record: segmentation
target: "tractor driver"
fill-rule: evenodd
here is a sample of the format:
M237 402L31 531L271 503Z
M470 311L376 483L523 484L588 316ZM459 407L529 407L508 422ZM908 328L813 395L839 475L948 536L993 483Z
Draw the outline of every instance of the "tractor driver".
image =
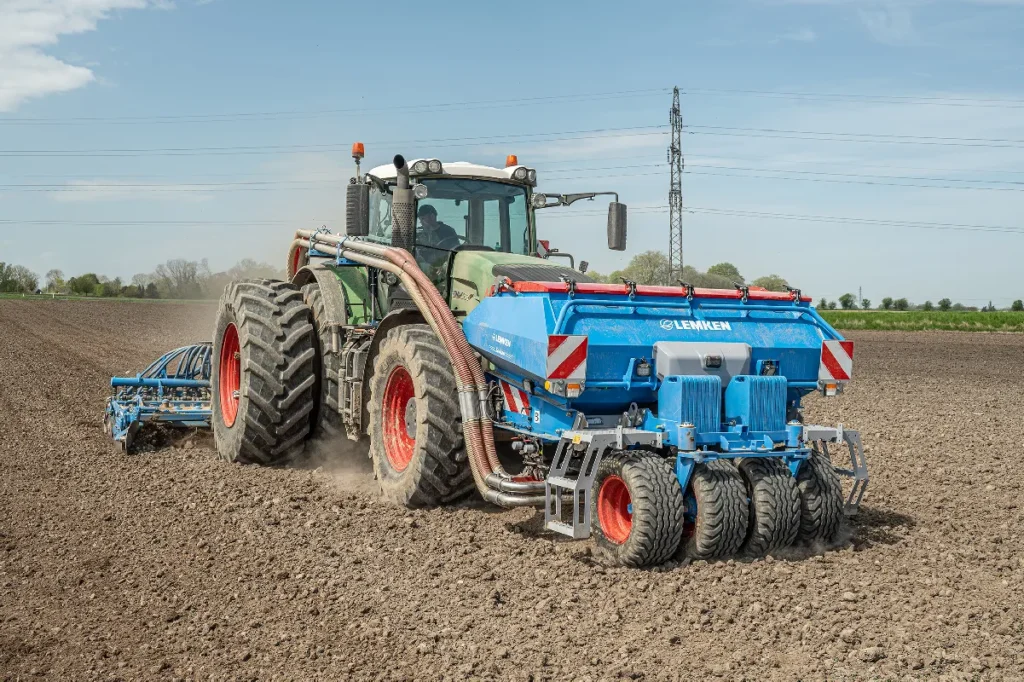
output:
M425 203L419 209L417 215L422 225L417 235L417 244L440 249L453 250L459 246L460 240L455 229L437 219L437 211L435 207Z

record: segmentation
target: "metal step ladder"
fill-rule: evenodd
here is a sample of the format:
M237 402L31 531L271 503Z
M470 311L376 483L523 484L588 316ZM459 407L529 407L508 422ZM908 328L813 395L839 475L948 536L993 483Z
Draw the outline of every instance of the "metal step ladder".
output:
M612 429L576 429L563 432L555 453L548 475L545 480L545 529L559 533L575 539L586 539L590 536L592 490L598 467L606 451L627 449L639 445L661 446L662 433L618 426ZM564 518L563 501L570 496L572 501L571 519Z

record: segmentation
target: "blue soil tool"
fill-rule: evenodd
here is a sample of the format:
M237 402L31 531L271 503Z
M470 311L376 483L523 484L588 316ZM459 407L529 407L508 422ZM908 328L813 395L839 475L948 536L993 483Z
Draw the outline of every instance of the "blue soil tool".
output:
M212 343L200 343L179 348L164 355L141 373L133 377L115 377L110 380L114 395L108 400L104 418L104 430L116 441L120 442L125 452L130 452L140 430L144 424L156 422L175 427L210 428L211 402L210 384Z

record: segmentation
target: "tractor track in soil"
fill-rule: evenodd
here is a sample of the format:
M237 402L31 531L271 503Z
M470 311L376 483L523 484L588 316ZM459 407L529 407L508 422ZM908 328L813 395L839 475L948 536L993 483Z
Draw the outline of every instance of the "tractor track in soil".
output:
M945 333L856 333L855 381L839 401L810 400L807 419L861 429L873 478L864 505L842 547L817 555L666 567L650 571L605 568L593 563L589 542L561 542L542 532L535 510L499 511L481 504L415 512L389 506L374 496L361 451L318 469L265 469L219 462L207 436L185 437L174 446L126 457L102 434L101 415L111 373L136 373L164 351L211 335L215 306L0 301L0 680L275 679L607 679L1024 679L1024 473L1020 464L1024 450L1024 335Z

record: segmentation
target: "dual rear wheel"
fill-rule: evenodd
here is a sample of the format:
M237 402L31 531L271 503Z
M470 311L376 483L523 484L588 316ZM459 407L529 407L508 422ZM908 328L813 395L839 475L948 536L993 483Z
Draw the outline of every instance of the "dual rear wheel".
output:
M340 355L330 334L323 295L315 283L301 289L290 283L271 280L253 280L230 283L220 301L213 356L213 421L215 440L221 457L233 462L278 465L293 463L303 454L308 438L339 436L340 420L338 409ZM453 502L467 495L474 486L463 442L457 388L451 362L442 344L426 324L410 324L391 329L380 342L369 383L369 418L370 454L384 497L405 506L427 506Z
M781 460L758 458L710 461L696 466L684 495L670 461L653 453L638 451L615 451L602 458L594 484L591 513L592 532L598 557L609 563L636 567L657 565L671 558L715 560L736 556L764 556L794 545L827 546L834 543L839 535L842 512L841 490L837 476L825 453L814 451L795 478Z
M214 380L212 395L213 429L218 451L222 458L232 462L277 465L291 463L302 453L311 427L311 415L315 408L315 333L309 309L304 303L301 292L290 283L272 280L248 280L230 283L222 297L216 325L212 373Z

